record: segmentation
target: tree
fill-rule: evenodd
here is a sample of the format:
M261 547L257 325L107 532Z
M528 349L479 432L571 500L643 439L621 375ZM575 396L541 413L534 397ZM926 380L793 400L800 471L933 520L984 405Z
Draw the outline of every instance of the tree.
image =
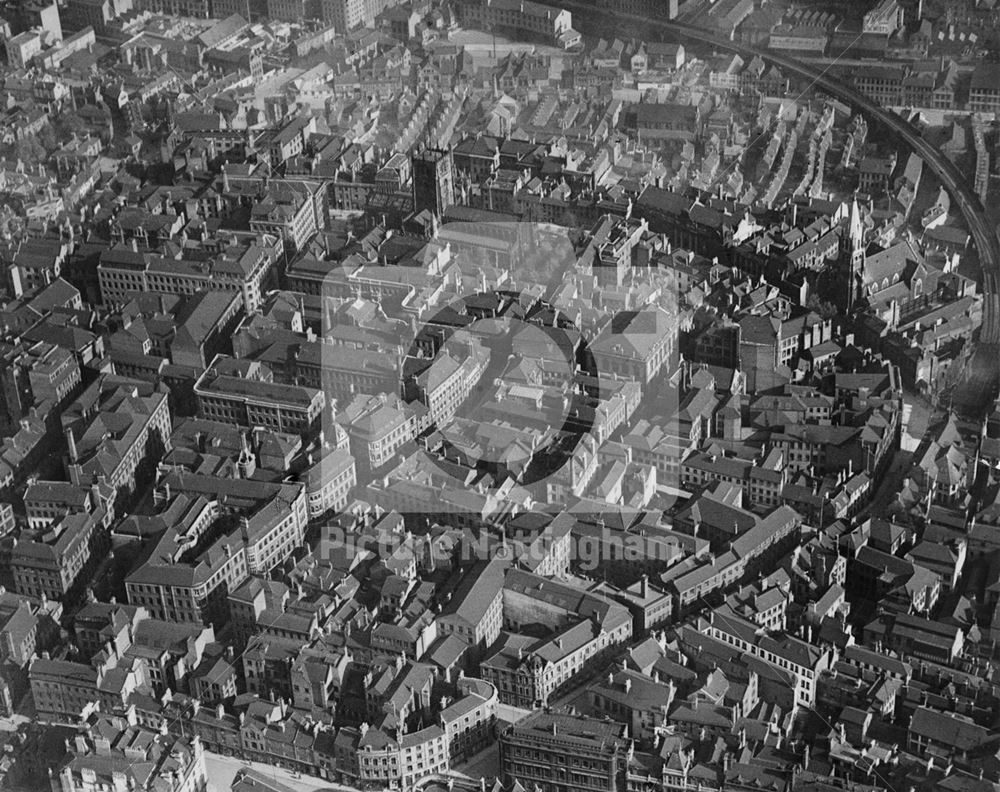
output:
M153 427L148 434L145 446L145 453L146 457L151 458L157 463L161 460L166 450L164 439L159 428Z
M47 153L36 137L33 136L20 139L13 146L13 156L18 159L27 167L32 167L46 159Z
M60 116L57 129L58 133L61 138L66 139L70 137L74 134L81 136L85 135L89 130L89 125L76 112L71 112Z
M58 146L58 144L54 130L50 124L46 124L39 132L37 138L40 143L47 153L51 154Z
M127 485L122 485L117 490L115 495L114 504L115 513L120 516L126 515L131 510L133 498L133 490Z
M817 294L812 293L807 300L806 307L815 312L824 320L832 320L840 313L837 307L831 302L821 299Z

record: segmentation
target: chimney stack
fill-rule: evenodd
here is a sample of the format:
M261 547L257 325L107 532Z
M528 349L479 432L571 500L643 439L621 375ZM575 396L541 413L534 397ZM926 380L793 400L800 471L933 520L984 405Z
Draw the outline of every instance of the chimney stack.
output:
M72 427L66 429L66 436L68 447L69 459L71 463L75 464L78 460L78 452Z

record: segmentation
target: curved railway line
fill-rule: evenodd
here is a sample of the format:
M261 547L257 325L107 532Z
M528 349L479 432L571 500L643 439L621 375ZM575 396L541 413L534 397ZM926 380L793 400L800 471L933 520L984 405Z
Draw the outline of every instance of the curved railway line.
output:
M949 192L962 213L979 256L982 270L983 318L976 347L968 363L964 381L954 395L956 408L969 412L980 412L996 397L1000 374L1000 240L986 216L978 197L959 168L937 149L925 140L909 122L886 110L864 95L820 69L784 55L764 51L717 37L702 29L677 21L609 10L598 5L576 0L541 0L545 4L566 8L589 22L600 20L604 35L630 25L636 29L629 36L647 36L652 31L734 52L746 58L758 57L802 79L878 122L898 137L920 156Z

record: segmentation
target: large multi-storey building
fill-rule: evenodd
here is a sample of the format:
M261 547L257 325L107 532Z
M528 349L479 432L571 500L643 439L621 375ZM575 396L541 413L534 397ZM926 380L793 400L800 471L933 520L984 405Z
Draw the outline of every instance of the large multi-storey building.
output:
M57 40L61 40L63 36L58 4L53 0L17 0L6 8L11 22L15 25L15 29L30 29L37 28L43 30Z
M320 228L325 227L325 203L326 189L322 183L314 182L281 180L266 187L266 196L254 205L251 211L250 227L254 232L273 235L291 244L298 250L302 250Z
M476 386L486 368L489 358L489 352L471 337L465 350L454 356L445 351L438 355L431 364L413 378L415 394L420 401L427 406L431 419L440 426L450 420Z
M418 730L405 733L401 729L393 734L364 724L357 742L356 757L358 768L357 780L365 785L393 786L398 785L410 786L429 776L446 772L452 761L481 749L493 741L496 722L497 694L492 684L473 678L463 678L458 681L459 697L440 711L432 723Z
M770 635L756 624L741 617L726 604L711 612L705 630L708 635L735 647L740 651L761 660L767 664L791 676L794 681L794 707L812 708L816 702L817 682L820 674L832 666L835 658L830 648L822 648L793 636L781 633Z
M615 721L546 712L535 712L520 722L503 730L499 737L502 776L508 783L519 782L523 788L536 788L546 792L568 792L573 789L591 792L615 792L621 788L628 740L627 725Z
M301 250L317 231L327 227L328 188L322 181L294 176L276 178L268 174L285 160L300 153L315 124L311 119L296 119L277 129L269 130L255 139L254 146L259 148L266 159L253 174L232 175L225 167L204 195L214 200L204 202L205 214L217 213L224 217L242 217L249 211L249 230L261 237L279 240ZM258 176L261 169L267 172Z
M102 507L94 512L69 514L51 525L21 536L11 552L10 563L16 589L20 594L38 598L46 597L55 600L62 599L73 587L91 558L95 542L94 533L103 520L104 512Z
M164 488L183 491L186 484L188 494L178 496L163 514L167 529L147 560L125 579L130 604L144 606L154 618L183 622L220 624L228 619L227 595L253 574L266 574L289 557L302 544L309 518L305 485L290 483L272 484L233 479L225 486L212 477L193 474L168 474L163 483ZM203 546L217 520L234 518L236 527ZM246 503L245 507L233 510L230 503Z
M309 517L305 484L281 484L276 493L242 523L240 531L246 548L248 572L256 574L266 574L290 557L295 549L302 546Z
M478 650L482 650L493 644L499 636L502 624L503 606L504 564L498 560L478 563L467 571L438 619L442 634L455 636L463 643Z
M45 636L46 630L40 628L41 619L48 619L50 615L40 605L37 601L19 596L11 592L0 591L0 667L15 667L19 669L25 668L35 654L41 643L40 638ZM0 712L5 708L0 703ZM2 691L0 691L0 700L2 700Z
M20 33L6 41L5 45L8 63L15 68L26 68L32 60L42 51L44 38L41 30L31 30Z
M662 308L655 307L637 311L625 312L615 317L590 345L598 371L603 376L616 376L634 379L643 386L647 386L669 362L676 348L679 322Z
M365 0L321 0L322 15L325 22L332 24L336 30L347 31L369 23L366 14L366 5Z
M29 665L28 672L31 693L38 719L44 722L76 723L93 715L98 709L104 712L122 712L126 710L126 703L134 693L152 692L147 663L141 658L119 656L108 643L110 652L94 658L91 663L35 657Z
M244 309L249 312L255 311L261 302L262 283L280 251L279 237L265 236L245 244L235 243L224 247L209 259L186 259L179 257L169 257L123 245L104 251L98 266L98 275L102 299L106 304L123 305L135 294L149 291L186 295L208 290L238 291L242 295Z
M13 345L6 348L0 344L0 414L6 413L6 420L13 425L26 415L35 404L47 400L59 406L81 383L81 371L76 357L67 349L42 341Z
M394 458L398 450L416 435L413 418L401 404L394 404L388 399L376 397L360 397L350 404L341 417L349 439L352 454L364 470L373 471L382 467Z
M485 678L497 687L502 702L516 706L531 708L547 704L553 694L591 660L617 645L625 643L632 635L632 617L625 606L590 591L583 591L571 584L512 569L508 572L503 589L503 625L510 633L506 633L499 649L483 662L482 671ZM530 631L532 626L545 628L545 637L539 639L521 631Z
M202 374L194 386L200 415L207 419L244 426L261 426L275 431L307 434L317 428L325 405L325 397L322 390L273 382L273 376L267 368L257 363L243 364L238 360L219 355Z
M306 20L320 18L321 6L319 0L267 0L267 14L270 19L284 21L300 23Z
M42 658L36 658L30 663L29 671L33 703L39 718L76 719L93 706L97 698L96 689L100 675L99 669L86 664Z
M166 387L112 375L103 375L68 406L61 418L68 447L67 466L71 482L78 485L102 484L115 490L134 487L136 470L149 453L151 435L155 432L164 451L170 448L171 421Z
M375 23L375 18L385 10L398 4L398 0L321 0L322 19L332 25L340 34L361 27L372 27Z
M972 73L969 89L968 109L973 112L988 113L1000 112L1000 65L989 63L981 63L975 67Z
M330 511L343 509L347 505L350 492L357 482L356 465L353 457L346 448L335 448L322 456L320 460L310 467L304 476L307 488L310 518L315 519Z
M886 108L898 106L902 103L904 95L904 80L907 73L903 68L889 65L874 65L863 70L855 71L853 78L856 89Z
M182 623L201 623L223 620L226 592L238 586L248 575L246 553L239 536L230 534L221 537L207 547L197 547L219 515L217 504L202 497L192 498L180 494L157 518L166 529L147 560L125 578L125 589L130 604L145 608L154 618Z
M592 243L594 271L602 287L620 287L632 267L637 244L648 231L648 224L644 219L616 221L610 216L603 218L593 232L595 238Z
M124 11L119 9L125 5L129 11L133 4L127 0L123 3L106 0L67 0L62 11L61 17L66 30L81 31L89 27L96 33L104 33L111 21Z
M530 1L520 0L474 0L461 6L462 21L465 26L486 30L492 30L519 37L551 43L558 43L561 35L572 30L572 14L567 10L554 8Z
M210 0L136 0L137 10L146 11L178 17L192 17L205 19L211 17L211 5Z

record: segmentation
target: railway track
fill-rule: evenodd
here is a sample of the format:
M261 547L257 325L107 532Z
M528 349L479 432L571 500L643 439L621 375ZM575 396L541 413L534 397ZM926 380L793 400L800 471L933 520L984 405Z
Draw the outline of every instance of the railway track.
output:
M966 384L961 387L963 404L955 406L970 412L980 411L994 401L1000 381L1000 279L1000 239L986 216L979 198L958 167L922 137L909 122L888 111L850 86L826 74L823 70L784 55L760 50L717 37L699 28L674 20L608 10L599 5L575 0L541 0L544 4L568 9L587 24L595 23L595 33L606 36L622 33L629 37L649 38L651 33L665 34L680 40L692 41L739 54L746 60L757 57L809 82L811 88L817 88L882 124L919 155L948 191L964 217L980 259L984 297L983 318L976 349L968 367Z

